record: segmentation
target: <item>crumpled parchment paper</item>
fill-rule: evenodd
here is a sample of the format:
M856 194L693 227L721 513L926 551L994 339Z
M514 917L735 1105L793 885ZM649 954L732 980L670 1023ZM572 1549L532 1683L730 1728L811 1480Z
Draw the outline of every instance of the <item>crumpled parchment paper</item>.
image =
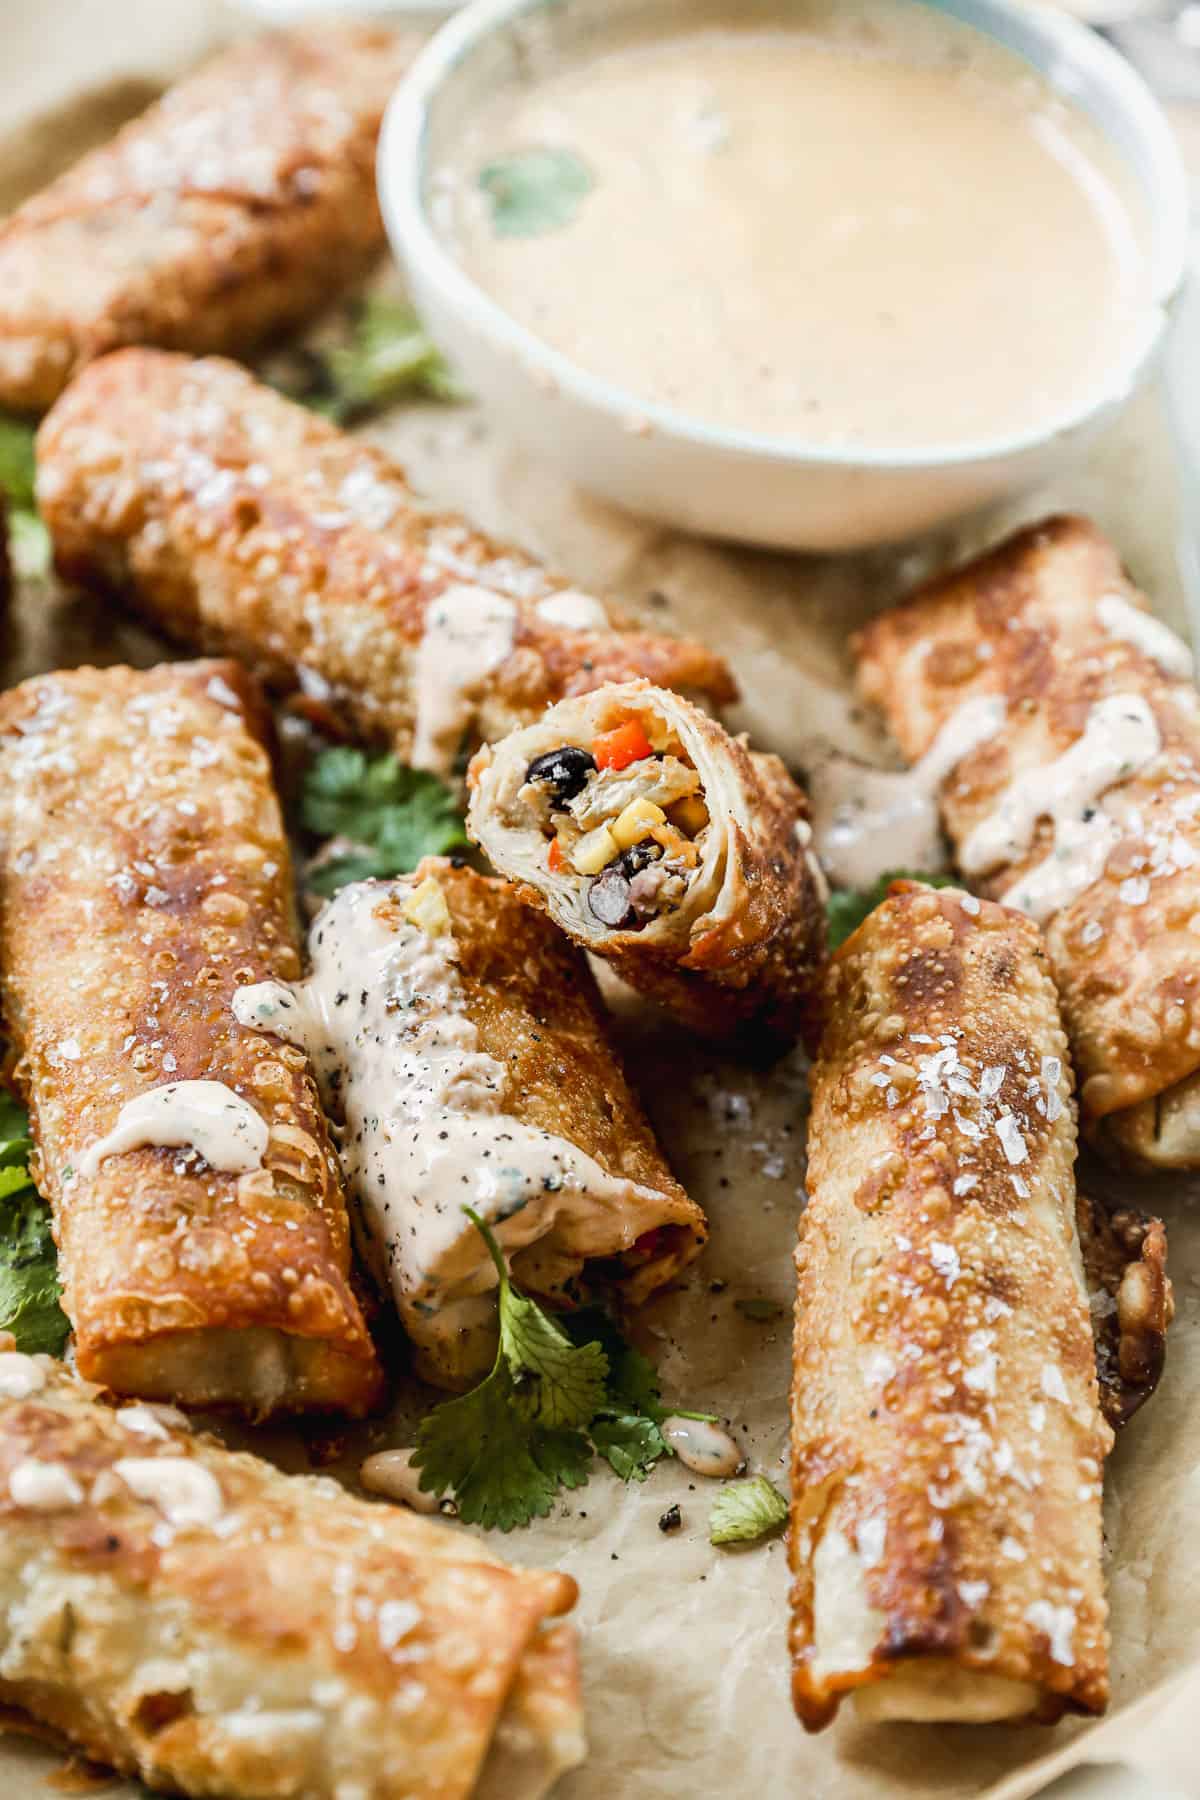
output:
M1166 1213L1178 1307L1162 1391L1125 1433L1110 1463L1107 1504L1114 1694L1107 1722L1045 1729L859 1727L849 1708L831 1731L809 1739L791 1714L785 1637L787 1574L783 1541L718 1552L707 1543L707 1513L717 1488L674 1463L628 1489L603 1470L544 1522L501 1543L510 1559L560 1565L579 1579L591 1757L559 1790L565 1800L675 1800L720 1793L832 1800L991 1795L991 1800L1024 1800L1077 1761L1126 1764L1180 1793L1200 1795L1194 1732L1200 1687L1200 1559L1200 1185L1132 1183L1107 1174L1096 1179ZM1090 511L1113 537L1165 618L1186 624L1174 563L1175 479L1160 403L1149 394L1094 452L1086 466L1008 511L896 551L837 561L765 555L684 539L567 490L553 473L498 443L473 407L401 409L368 430L391 448L432 500L459 505L492 532L518 539L581 583L713 642L729 656L745 691L738 723L792 760L815 734L870 752L877 738L849 692L844 640L851 627L924 573L1054 506ZM682 1290L647 1309L639 1328L671 1401L721 1414L744 1445L752 1468L785 1479L793 1239L803 1193L805 1070L798 1055L763 1076L705 1055L620 993L613 1001L630 1064L678 1174L712 1218L712 1244ZM234 14L206 1L5 0L0 31L0 207L48 175L230 27ZM4 684L41 669L90 661L154 661L164 652L147 633L94 603L39 585L27 589L2 641ZM0 1737L0 1791L7 1800L44 1800L62 1754L20 1736ZM393 1416L354 1433L332 1468L349 1479L367 1451L407 1441L418 1397L402 1391ZM301 1437L227 1431L297 1471L310 1466ZM746 1318L739 1301L775 1302L775 1317ZM676 1501L684 1526L667 1536L657 1520Z

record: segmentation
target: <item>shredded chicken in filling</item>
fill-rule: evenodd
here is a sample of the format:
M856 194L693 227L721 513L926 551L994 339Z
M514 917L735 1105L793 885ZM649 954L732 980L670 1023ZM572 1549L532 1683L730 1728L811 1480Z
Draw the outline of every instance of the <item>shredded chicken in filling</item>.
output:
M675 733L654 716L633 719L597 735L590 746L567 744L533 759L515 799L545 836L547 866L552 873L571 872L586 879L587 909L608 929L637 930L680 904L701 858L709 819L699 776Z

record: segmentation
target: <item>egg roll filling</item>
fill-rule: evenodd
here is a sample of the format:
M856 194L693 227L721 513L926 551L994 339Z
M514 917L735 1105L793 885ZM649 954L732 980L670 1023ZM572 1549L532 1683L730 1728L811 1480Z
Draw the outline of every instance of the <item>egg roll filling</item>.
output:
M460 948L442 887L432 874L419 879L351 884L332 899L313 923L309 941L310 975L299 983L264 982L237 991L233 1008L240 1023L279 1036L309 1053L337 1136L348 1187L357 1200L367 1257L382 1286L389 1287L424 1374L455 1386L486 1368L496 1342L495 1270L484 1241L463 1209L468 1205L493 1229L521 1286L558 1307L580 1303L586 1264L623 1283L630 1298L644 1298L696 1244L692 1227L664 1221L664 1193L608 1170L575 1144L518 1116L506 1065L487 1052L467 1005L458 967Z
M570 870L583 880L587 911L606 929L638 931L654 920L677 910L702 862L711 824L702 781L678 732L650 710L629 714L584 744L566 743L532 758L511 809L516 823L542 832L546 868L554 875Z

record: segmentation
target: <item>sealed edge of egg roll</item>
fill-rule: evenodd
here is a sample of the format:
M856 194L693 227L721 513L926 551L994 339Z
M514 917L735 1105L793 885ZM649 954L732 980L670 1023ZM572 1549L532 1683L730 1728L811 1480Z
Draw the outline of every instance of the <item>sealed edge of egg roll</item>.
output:
M242 351L324 308L332 296L365 273L385 242L375 185L375 150L384 107L421 41L377 26L343 23L259 36L223 51L23 205L0 228L0 404L15 411L44 411L83 365L124 344L155 344L192 351Z
M122 1392L199 1404L232 1404L254 1415L307 1407L363 1412L380 1393L381 1372L351 1284L349 1223L341 1178L307 1060L239 1026L230 1007L235 988L255 979L294 978L300 969L288 850L263 736L268 723L254 684L234 663L207 663L77 670L32 679L0 698L0 986L16 1081L31 1110L34 1180L52 1207L64 1294L81 1373Z
M85 1754L158 1787L194 1793L305 1795L320 1800L356 1793L416 1792L466 1800L503 1733L522 1745L520 1794L545 1792L545 1775L581 1761L584 1750L574 1633L553 1621L575 1601L575 1584L563 1574L512 1569L465 1532L404 1510L354 1499L328 1478L287 1476L260 1460L189 1432L175 1409L138 1403L114 1410L52 1360L0 1351L0 1698L61 1733Z
M866 1718L981 1722L1102 1711L1108 1698L1106 1606L1101 1558L1101 1472L1113 1435L1100 1413L1092 1331L1075 1222L1076 1123L1066 1042L1040 936L1030 920L988 901L902 882L837 953L830 964L828 1025L813 1075L807 1206L800 1223L792 1401L791 1634L794 1703L808 1729L826 1725L848 1693Z
M38 439L38 502L53 539L57 568L67 578L123 596L153 624L188 647L237 655L278 691L295 694L318 724L389 746L406 762L450 778L475 746L539 716L546 704L612 679L647 676L723 704L737 692L724 661L696 642L640 629L595 598L544 572L530 556L487 539L460 516L422 507L392 460L220 359L195 360L148 350L121 352L86 369L44 421Z
M826 942L823 877L812 853L806 798L777 757L755 753L686 699L645 683L627 683L561 702L536 723L479 752L469 767L468 831L498 869L511 879L577 943L608 961L616 973L706 1036L777 1048L803 1034L815 1037Z
M1200 1167L1200 981L1195 951L1200 924L1200 708L1189 649L1149 612L1108 541L1085 519L1057 518L1022 532L871 622L855 643L862 691L881 710L906 756L914 762L952 739L971 708L994 707L991 729L940 773L942 815L960 872L971 885L1028 913L1042 924L1077 1067L1084 1127L1098 1146L1150 1167Z
M337 1118L346 1184L358 1207L369 1262L393 1298L424 1375L441 1385L462 1386L490 1364L497 1340L496 1273L487 1245L463 1209L468 1204L493 1230L522 1288L566 1308L582 1303L592 1277L605 1277L618 1298L635 1305L670 1280L698 1253L708 1235L704 1217L673 1177L609 1039L599 995L584 956L508 885L444 858L427 858L411 877L350 884L328 902L309 928L309 974L297 983L266 982L238 989L233 1010L243 1024L310 1054L330 1113Z

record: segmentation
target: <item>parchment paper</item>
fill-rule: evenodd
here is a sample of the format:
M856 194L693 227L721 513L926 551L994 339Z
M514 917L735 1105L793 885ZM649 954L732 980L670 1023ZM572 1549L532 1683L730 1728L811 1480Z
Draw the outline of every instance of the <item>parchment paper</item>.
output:
M858 1727L850 1715L824 1736L806 1738L790 1711L785 1640L787 1571L782 1541L722 1552L709 1547L705 1521L716 1488L672 1464L637 1488L599 1472L548 1521L501 1543L510 1559L559 1564L580 1580L591 1758L560 1790L564 1800L728 1794L838 1800L979 1795L1022 1800L1080 1758L1144 1769L1154 1792L1200 1793L1194 1724L1200 1705L1200 1591L1200 1209L1178 1182L1149 1188L1098 1178L1166 1213L1178 1307L1163 1390L1126 1432L1110 1464L1107 1508L1115 1699L1105 1724L1046 1729ZM727 653L746 692L741 719L760 744L792 757L815 732L870 750L874 737L849 695L843 640L855 623L925 572L1055 505L1089 510L1113 537L1166 618L1185 623L1174 563L1175 480L1158 397L1148 395L1075 474L1009 511L900 551L835 562L761 555L691 541L631 520L566 489L553 474L497 444L472 407L403 409L373 427L433 499L461 505L490 530L518 539L581 582L708 639ZM805 1069L796 1056L764 1078L710 1059L619 994L613 998L631 1064L678 1174L712 1218L712 1245L683 1290L646 1310L641 1327L670 1399L726 1417L756 1468L784 1480L794 1231L803 1196ZM72 154L230 25L233 15L199 0L97 4L84 0L3 0L0 24L0 205ZM5 683L39 669L88 661L155 661L163 652L149 635L101 607L41 584L27 585L3 646ZM0 1739L0 1797L44 1800L62 1754L14 1735ZM420 1396L405 1390L392 1418L355 1435L332 1467L349 1479L365 1451L407 1441ZM310 1466L298 1433L236 1434L295 1470ZM779 1317L754 1323L737 1310L740 1299L776 1301ZM684 1529L664 1536L656 1521L677 1500Z

